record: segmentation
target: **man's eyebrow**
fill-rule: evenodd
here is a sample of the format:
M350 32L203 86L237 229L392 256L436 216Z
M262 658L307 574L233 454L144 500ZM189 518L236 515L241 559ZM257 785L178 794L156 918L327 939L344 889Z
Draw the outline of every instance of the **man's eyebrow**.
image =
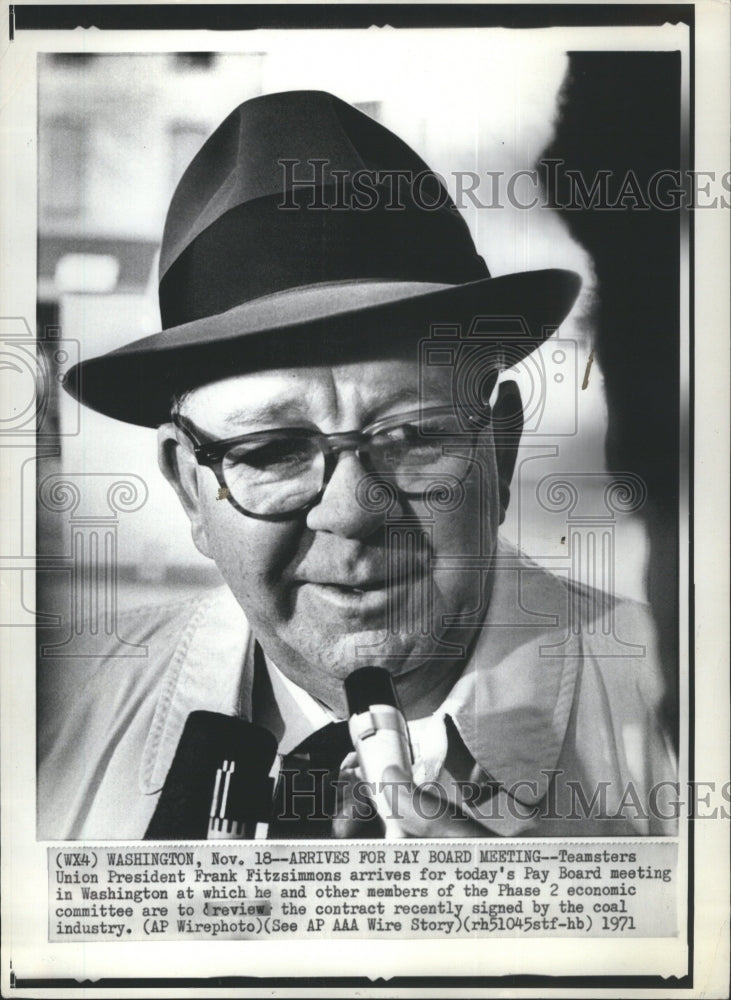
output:
M297 402L283 401L278 403L274 402L238 410L228 414L224 418L224 423L231 426L239 426L247 424L257 424L270 422L289 421L302 421L303 417L302 411Z
M391 392L384 394L373 400L370 409L375 411L402 404L411 407L418 403L420 394L417 386L407 388L401 387Z

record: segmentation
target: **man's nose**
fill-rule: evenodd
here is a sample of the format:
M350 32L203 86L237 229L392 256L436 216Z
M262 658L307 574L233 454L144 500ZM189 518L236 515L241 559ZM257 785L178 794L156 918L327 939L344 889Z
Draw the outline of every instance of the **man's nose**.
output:
M365 538L384 524L386 514L382 504L368 503L366 489L368 476L354 452L340 452L336 466L319 503L308 512L306 522L310 530L328 532L350 538Z

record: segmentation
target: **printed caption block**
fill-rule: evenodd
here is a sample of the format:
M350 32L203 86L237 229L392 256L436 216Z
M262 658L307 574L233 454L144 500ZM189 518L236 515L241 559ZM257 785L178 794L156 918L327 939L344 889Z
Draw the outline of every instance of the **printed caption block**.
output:
M389 843L305 848L282 843L266 847L250 842L228 843L224 850L207 844L121 847L49 848L49 940L55 942L129 940L190 940L329 937L489 937L493 936L574 937L667 937L677 934L676 897L677 845L673 842L543 843L529 846L478 846L453 841L448 846L424 841L412 847Z

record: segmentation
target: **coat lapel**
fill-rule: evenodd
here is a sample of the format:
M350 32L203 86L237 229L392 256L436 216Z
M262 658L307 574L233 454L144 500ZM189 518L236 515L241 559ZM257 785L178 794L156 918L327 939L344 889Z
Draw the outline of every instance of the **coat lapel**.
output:
M550 773L558 761L570 716L581 650L578 637L569 636L568 621L569 589L563 581L526 561L507 566L499 562L488 613L468 668L449 696L449 711L465 743L477 763L519 801L533 806L545 796L550 782ZM569 638L559 651L546 649Z
M253 659L248 654L250 642L250 629L241 609L227 587L221 587L201 601L191 618L169 663L143 753L140 770L140 790L147 795L159 792L164 783L186 720L191 711L201 709L250 718Z

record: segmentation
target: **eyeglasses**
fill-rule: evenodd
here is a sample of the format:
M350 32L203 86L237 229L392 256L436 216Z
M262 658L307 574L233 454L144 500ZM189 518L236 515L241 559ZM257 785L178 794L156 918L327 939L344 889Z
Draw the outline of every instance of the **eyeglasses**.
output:
M287 520L316 506L336 468L338 455L346 451L354 452L365 472L390 483L401 496L422 499L429 490L428 479L449 475L460 481L467 475L473 458L476 436L490 421L489 407L478 417L464 407L440 406L426 409L409 411L378 420L360 431L326 434L307 427L290 427L251 433L223 440L210 440L186 418L174 413L172 420L190 441L198 464L212 469L219 484L219 499L226 499L243 515L266 521ZM447 445L462 445L458 450Z

